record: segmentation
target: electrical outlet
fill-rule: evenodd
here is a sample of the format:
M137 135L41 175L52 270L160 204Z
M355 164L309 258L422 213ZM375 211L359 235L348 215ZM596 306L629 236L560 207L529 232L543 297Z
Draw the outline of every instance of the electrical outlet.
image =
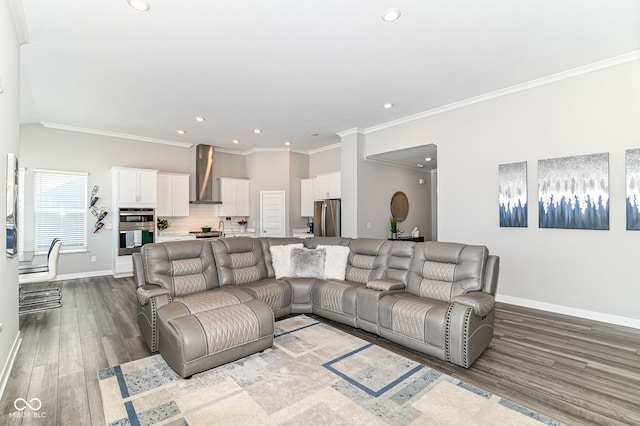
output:
M371 229L372 228L372 224L368 222L367 225L367 229Z
M91 261L92 263L97 261L97 260L96 256L91 256Z

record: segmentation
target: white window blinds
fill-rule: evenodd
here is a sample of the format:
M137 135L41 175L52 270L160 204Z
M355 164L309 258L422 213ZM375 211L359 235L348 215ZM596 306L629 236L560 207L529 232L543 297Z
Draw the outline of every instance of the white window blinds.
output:
M87 173L36 169L34 173L35 250L47 250L54 238L59 238L62 242L62 249L87 249Z

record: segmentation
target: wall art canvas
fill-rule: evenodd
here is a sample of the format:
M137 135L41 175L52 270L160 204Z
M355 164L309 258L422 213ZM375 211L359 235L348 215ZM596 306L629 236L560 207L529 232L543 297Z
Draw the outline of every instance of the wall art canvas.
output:
M626 169L626 230L640 230L640 149L631 149L626 151L625 159Z
M528 213L527 170L527 162L519 162L517 163L503 164L498 166L499 196L499 215L500 227L528 227Z
M604 230L609 230L609 174L608 169L609 153L596 154L543 160L539 160L538 165L539 185L539 228L545 228Z
M7 257L14 257L17 253L17 225L16 218L17 214L18 192L18 172L17 157L11 153L7 153L6 172L6 253Z

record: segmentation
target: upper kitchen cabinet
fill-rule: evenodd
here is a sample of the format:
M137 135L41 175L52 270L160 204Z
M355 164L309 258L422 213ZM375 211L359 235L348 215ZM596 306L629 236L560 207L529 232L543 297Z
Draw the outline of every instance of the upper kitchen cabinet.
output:
M164 173L160 172L157 176L157 205L156 216L189 216L189 175L185 174Z
M115 204L119 206L144 207L156 207L157 199L157 170L115 167L112 170L112 188L113 186Z
M250 179L223 178L219 178L220 184L220 193L222 204L222 215L227 217L236 216L250 216Z
M318 175L315 180L315 199L318 200L336 198L341 198L341 172L333 172Z
M315 178L301 179L301 212L300 216L305 217L312 217L314 216L315 184Z

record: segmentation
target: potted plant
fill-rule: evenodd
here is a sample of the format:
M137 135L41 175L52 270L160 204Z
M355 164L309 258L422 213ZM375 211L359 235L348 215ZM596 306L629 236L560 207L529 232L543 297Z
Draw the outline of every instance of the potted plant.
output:
M167 219L163 219L159 218L157 220L157 227L159 231L163 231L169 228L170 225Z
M398 235L398 222L396 218L392 216L391 218L390 216L390 225L391 239L397 239Z

